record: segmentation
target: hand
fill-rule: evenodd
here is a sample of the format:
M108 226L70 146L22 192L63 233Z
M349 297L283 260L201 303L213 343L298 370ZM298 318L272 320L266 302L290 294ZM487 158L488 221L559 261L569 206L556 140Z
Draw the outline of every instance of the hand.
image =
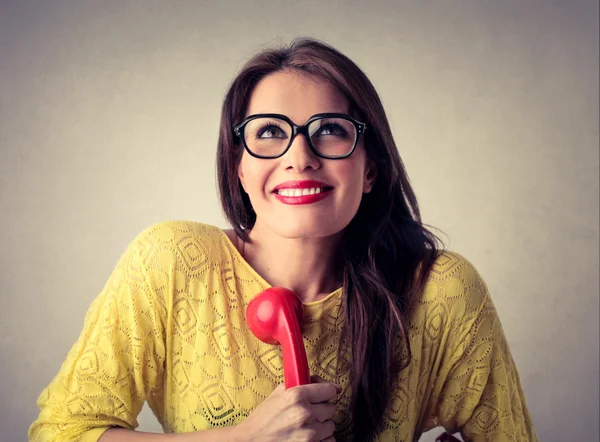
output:
M333 435L335 428L335 424L332 419L335 413L335 405L329 401L341 392L341 386L328 382L317 376L311 376L311 384L296 386L286 390L283 384L278 385L268 398L255 409L245 421L235 427L240 440L267 442L278 442L284 440L288 440L296 442L335 442Z

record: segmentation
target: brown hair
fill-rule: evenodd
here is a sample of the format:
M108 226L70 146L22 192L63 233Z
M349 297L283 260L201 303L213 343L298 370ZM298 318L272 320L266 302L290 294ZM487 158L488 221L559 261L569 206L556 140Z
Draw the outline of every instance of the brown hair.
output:
M389 403L393 382L398 372L408 366L412 358L407 332L410 313L425 285L429 271L439 253L439 239L422 225L418 204L396 146L381 102L371 82L357 65L334 48L317 40L304 38L293 41L288 47L264 50L249 60L233 81L224 99L218 145L217 170L219 190L224 213L238 235L247 242L247 231L254 226L256 215L248 197L242 189L236 172L244 149L232 130L233 125L243 120L251 93L258 82L267 75L286 69L313 74L335 85L348 99L353 114L367 125L364 142L366 153L377 169L377 177L371 192L364 195L357 213L344 232L343 253L343 304L345 319L337 360L342 361L342 351L351 351L350 366L352 389L351 407L355 441L367 441L383 429L385 409Z

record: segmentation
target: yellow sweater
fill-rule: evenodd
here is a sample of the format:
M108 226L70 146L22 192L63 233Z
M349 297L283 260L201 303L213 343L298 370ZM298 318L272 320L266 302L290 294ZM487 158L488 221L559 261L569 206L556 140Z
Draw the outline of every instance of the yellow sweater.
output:
M42 412L28 430L31 441L96 441L106 429L116 426L134 429L145 400L167 433L191 432L239 424L283 381L281 347L264 344L251 334L244 318L249 299L270 286L242 258L225 233L216 227L190 222L165 222L148 228L131 243L99 296L93 301L85 318L83 331L54 379L41 394L37 403ZM447 252L438 259L409 325L413 362L396 378L392 401L386 413L385 431L378 436L380 441L417 441L421 433L439 425L453 431L460 430L467 441L537 441L521 388L519 377L486 285L471 264L459 255ZM341 313L342 290L337 290L320 301L304 304L303 335L311 372L345 388L336 404L336 440L347 440L351 434L349 377L346 362L339 373L335 373L337 344L343 317Z

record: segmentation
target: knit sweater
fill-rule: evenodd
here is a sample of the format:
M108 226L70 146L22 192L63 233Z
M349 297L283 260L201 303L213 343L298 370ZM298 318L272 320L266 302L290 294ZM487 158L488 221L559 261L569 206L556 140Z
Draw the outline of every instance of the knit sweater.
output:
M194 432L239 424L283 382L282 348L261 342L249 330L244 315L250 299L271 286L248 265L222 229L194 222L164 222L146 229L129 245L104 287L87 312L81 334L57 374L36 401L41 411L29 430L30 441L95 441L110 427L137 428L137 416L146 401L166 433ZM408 329L412 360L395 378L379 441L414 441L431 428L439 426L461 432L466 441L537 441L515 366L496 311L483 281L469 261L455 253L445 252L436 260L423 292L410 317ZM302 332L311 374L342 385L343 390L336 400L336 441L352 439L350 372L348 360L337 361L337 351L344 319L342 288L317 301L303 304L304 316Z

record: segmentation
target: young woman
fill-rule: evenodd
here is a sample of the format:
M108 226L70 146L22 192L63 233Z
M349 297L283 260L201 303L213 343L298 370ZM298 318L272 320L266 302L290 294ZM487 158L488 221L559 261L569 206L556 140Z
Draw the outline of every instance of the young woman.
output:
M234 80L224 100L218 150L218 176L222 205L232 228L228 231L193 222L166 222L151 227L134 239L86 317L83 331L55 378L39 397L40 416L29 429L30 440L131 441L171 440L190 441L230 440L235 441L413 441L438 424L470 441L537 441L516 369L490 296L475 268L460 255L439 249L436 237L423 226L417 202L397 150L383 107L371 82L353 62L333 48L315 40L302 39L285 48L263 51L250 60ZM304 304L302 331L313 383L284 389L281 348L263 343L251 334L244 315L249 301L271 285L290 288ZM159 435L131 431L146 400L167 433Z

